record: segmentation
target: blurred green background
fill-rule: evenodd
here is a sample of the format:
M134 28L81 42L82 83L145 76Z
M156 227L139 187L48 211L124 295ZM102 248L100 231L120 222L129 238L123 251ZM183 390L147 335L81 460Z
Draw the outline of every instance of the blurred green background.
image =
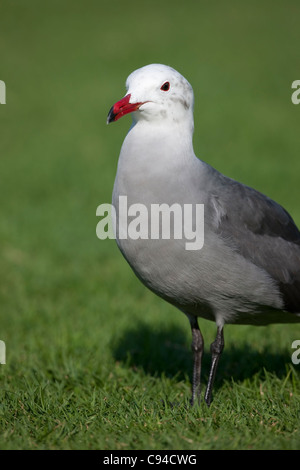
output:
M124 448L156 447L168 448L179 444L161 438L170 430L155 431L153 441L143 441L134 434L127 441L114 422L101 438L99 429L84 438L79 429L89 429L80 420L88 405L68 428L74 416L71 404L69 417L64 421L47 394L54 384L61 384L60 395L64 407L67 394L83 391L87 398L93 386L97 397L108 386L105 396L125 397L116 387L141 388L146 376L157 377L157 391L161 388L164 375L183 380L184 395L189 396L190 338L189 324L184 316L148 292L136 279L112 240L101 241L96 238L96 209L99 204L110 201L120 147L130 124L130 116L113 125L106 126L106 116L111 106L125 94L125 79L135 69L153 62L170 65L183 74L193 86L195 95L195 153L225 174L256 188L282 204L300 226L300 107L291 103L291 83L300 77L300 1L163 1L73 0L44 2L34 0L0 0L0 79L6 83L6 105L0 105L0 337L6 343L8 364L0 366L1 387L7 395L1 399L2 447L78 447L119 448L125 439ZM264 367L283 373L285 366L275 358L278 350L286 363L290 362L290 343L300 335L297 327L273 326L268 329L232 327L226 334L227 359L236 361L234 368L224 360L223 376L243 380ZM215 326L202 321L207 346L214 336ZM242 350L249 353L240 367L237 362ZM45 395L44 402L50 408L42 414L41 389ZM156 342L161 344L160 355L153 359ZM268 352L269 363L259 359L262 351ZM277 445L289 445L290 435ZM225 438L218 446L230 447ZM236 356L229 343L238 348ZM243 372L246 361L250 373ZM74 397L73 409L79 406ZM255 432L251 443L255 446Z

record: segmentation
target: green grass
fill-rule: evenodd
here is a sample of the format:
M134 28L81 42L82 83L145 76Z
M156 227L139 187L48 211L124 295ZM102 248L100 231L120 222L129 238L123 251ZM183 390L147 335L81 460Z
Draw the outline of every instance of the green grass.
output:
M0 365L0 449L300 449L300 367L291 363L291 342L300 338L299 325L275 325L264 328L229 326L225 328L225 349L221 359L212 406L189 407L192 359L190 350L191 336L187 319L182 314L147 291L134 276L112 240L101 241L96 238L96 208L100 203L110 202L119 149L131 121L128 117L107 128L106 116L111 105L125 94L124 83L130 71L152 62L166 63L180 70L193 85L195 93L195 152L201 157L224 173L264 192L285 206L300 226L299 185L300 161L300 106L291 104L291 82L299 78L299 3L295 1L235 2L147 2L69 1L41 4L37 1L3 0L1 7L0 30L0 79L6 82L7 104L0 107L0 339L6 342L6 365ZM206 340L203 381L206 385L209 369L209 344L214 338L216 326L203 320L200 324Z

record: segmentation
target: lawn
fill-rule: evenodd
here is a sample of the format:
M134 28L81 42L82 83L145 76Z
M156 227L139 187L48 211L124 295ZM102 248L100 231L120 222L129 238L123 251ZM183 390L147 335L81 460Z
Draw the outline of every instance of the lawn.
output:
M144 2L56 0L42 4L36 0L2 0L0 23L0 79L6 83L6 105L0 105L0 339L6 343L6 364L0 365L0 449L300 449L300 365L292 364L292 342L300 337L299 325L274 325L267 327L225 326L225 349L220 362L212 406L189 406L192 364L190 327L184 315L146 290L135 277L112 240L99 241L96 236L96 209L99 204L110 201L119 150L131 122L128 116L110 126L106 126L106 116L112 104L125 94L124 84L128 74L138 67L155 62L171 65L185 75L193 86L196 98L194 147L197 155L227 175L256 188L281 203L300 227L300 135L300 107L291 102L291 83L299 78L300 5L298 1L198 2L173 0ZM210 364L209 345L215 334L215 324L199 320L205 338L204 385L207 381Z

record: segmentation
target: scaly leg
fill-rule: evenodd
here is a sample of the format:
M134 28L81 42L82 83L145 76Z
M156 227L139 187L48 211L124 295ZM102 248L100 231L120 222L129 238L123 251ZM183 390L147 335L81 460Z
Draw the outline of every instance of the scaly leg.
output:
M201 386L201 365L202 357L204 346L204 340L198 325L197 317L189 317L190 322L192 331L192 350L194 358L193 368L192 391L191 405L193 406L196 400L198 401L200 400Z
M219 360L224 347L223 325L222 327L218 327L215 341L211 345L210 350L212 355L212 359L208 382L204 398L207 406L210 406L212 399L212 390L214 381Z

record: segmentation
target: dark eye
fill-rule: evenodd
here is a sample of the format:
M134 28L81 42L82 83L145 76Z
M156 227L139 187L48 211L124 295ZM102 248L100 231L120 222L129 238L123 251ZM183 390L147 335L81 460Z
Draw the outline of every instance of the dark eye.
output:
M161 90L164 91L168 91L170 88L170 84L168 81L166 82L161 86Z

